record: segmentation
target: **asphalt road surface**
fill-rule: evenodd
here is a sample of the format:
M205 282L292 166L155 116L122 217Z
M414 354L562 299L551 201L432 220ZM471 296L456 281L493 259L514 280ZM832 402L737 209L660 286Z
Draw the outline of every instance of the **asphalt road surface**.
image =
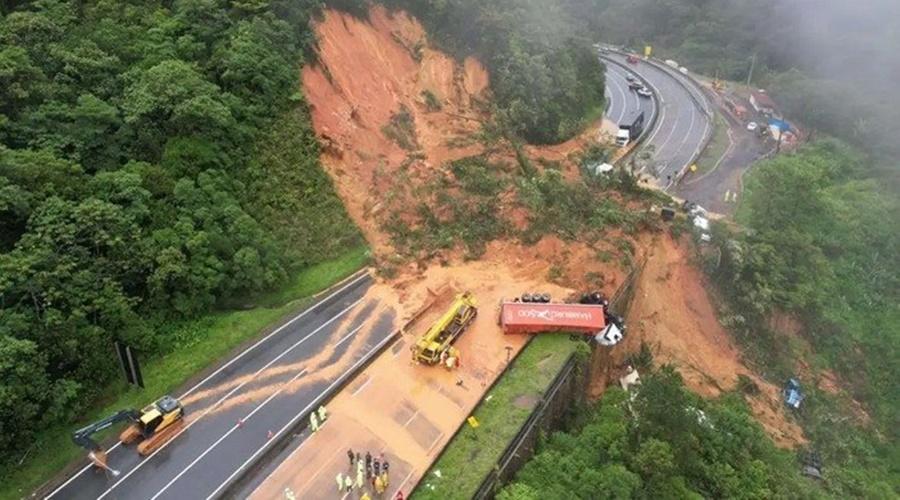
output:
M195 386L179 396L186 409L185 430L151 455L142 459L132 446L117 445L109 451L108 464L122 473L115 477L87 465L48 496L60 499L202 499L221 495L223 484L235 478L259 457L272 432L276 438L318 405L318 400L336 387L345 376L359 368L365 359L391 337L396 328L395 311L373 300L363 298L372 281L368 274L361 274L338 286L320 301L292 318L258 342L242 351Z
M710 211L722 214L731 214L736 206L738 193L742 190L741 176L750 165L772 149L772 142L761 139L755 132L747 131L745 125L724 114L730 130L731 144L713 170L695 178L688 177L677 186L676 192L679 197L696 203Z
M626 78L628 71L614 63L606 63L607 68L606 75L606 94L610 103L605 116L618 125L627 117L631 116L638 110L643 110L645 114L645 121L649 122L655 110L655 100L651 98L641 98L636 92L629 89Z
M693 98L702 99L701 91L683 77L675 72L662 69L644 61L632 66L627 63L625 56L611 52L603 55L604 58L617 62L628 67L631 72L635 73L648 82L658 107L659 116L653 129L646 132L642 148L652 147L653 151L650 163L649 173L655 176L664 187L667 183L670 175L673 180L677 174L690 163L699 150L711 126L709 117ZM618 74L625 70L616 64L608 63L608 93L611 103L607 116L614 121L619 114L623 114L621 102L625 103L624 108L633 109L634 104L631 96L624 95L617 86L622 84ZM679 81L687 83L694 90L689 92ZM629 93L625 82L624 92Z

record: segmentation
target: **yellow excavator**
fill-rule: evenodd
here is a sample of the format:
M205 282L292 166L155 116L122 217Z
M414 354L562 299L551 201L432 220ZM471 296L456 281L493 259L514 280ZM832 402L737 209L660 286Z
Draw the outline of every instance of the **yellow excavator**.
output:
M143 408L140 412L132 409L122 410L110 416L75 431L72 436L74 442L87 450L90 460L99 467L110 471L115 477L119 473L107 465L105 452L99 444L92 439L92 435L122 421L132 422L120 435L119 440L124 444L130 444L140 441L136 448L140 455L145 456L153 452L174 436L182 426L185 412L183 406L176 398L167 395Z
M412 349L414 361L434 365L441 361L441 356L445 353L449 356L458 357L458 351L451 345L456 341L475 318L477 314L476 302L471 293L467 292L457 295L447 312L437 321L429 329L416 343Z

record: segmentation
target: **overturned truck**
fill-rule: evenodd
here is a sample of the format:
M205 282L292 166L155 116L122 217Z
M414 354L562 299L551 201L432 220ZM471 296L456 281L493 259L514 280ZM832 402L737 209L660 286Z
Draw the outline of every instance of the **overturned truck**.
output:
M553 332L581 333L587 335L595 335L604 330L606 323L603 305L594 304L538 303L516 302L501 302L500 323L504 332L508 334Z

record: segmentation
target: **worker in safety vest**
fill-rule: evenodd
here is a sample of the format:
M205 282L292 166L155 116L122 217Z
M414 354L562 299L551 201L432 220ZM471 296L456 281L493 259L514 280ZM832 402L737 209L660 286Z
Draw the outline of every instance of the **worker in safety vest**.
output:
M336 480L338 487L338 492L342 491L344 487L343 475L339 472L336 476Z
M319 425L317 417L315 412L314 412L310 414L310 426L311 430L315 433L319 428Z

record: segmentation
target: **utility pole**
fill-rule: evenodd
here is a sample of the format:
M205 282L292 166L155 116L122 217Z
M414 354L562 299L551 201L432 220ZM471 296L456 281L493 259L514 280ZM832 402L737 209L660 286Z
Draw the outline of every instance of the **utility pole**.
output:
M749 87L750 86L753 73L756 61L757 55L755 52L751 59L751 64L748 75L747 82L747 86Z

